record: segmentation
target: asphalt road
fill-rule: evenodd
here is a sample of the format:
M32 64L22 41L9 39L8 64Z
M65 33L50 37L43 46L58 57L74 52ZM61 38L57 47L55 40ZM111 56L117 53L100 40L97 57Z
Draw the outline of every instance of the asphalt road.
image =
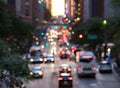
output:
M50 63L44 64L46 63L36 64L30 64L29 66L30 68L36 66L40 66L42 67L44 71L43 78L39 78L31 80L29 80L26 84L25 82L26 88L58 88L58 74L59 76L58 71L60 69L58 69L61 64L67 64L71 65L72 69L73 84L73 88L120 88L120 78L114 70L113 73L102 74L98 72L97 73L95 77L95 78L86 77L82 78L77 77L76 70L76 63L72 61L64 60L60 60L60 59L57 55L57 53L55 55L55 63L53 64L54 63ZM52 49L53 46L50 46L49 44L49 46L45 48L45 50L46 54L49 54ZM56 49L57 52L58 50L59 47L58 46L54 46L54 47L58 47Z
M66 64L70 64L72 67L73 84L73 88L120 88L120 80L118 76L115 72L111 73L103 74L99 73L99 72L97 73L95 78L87 77L81 78L77 77L76 72L76 63L75 63L72 61L64 60L60 60L58 56L56 56L56 59L55 64L49 63L45 64L45 63L40 64L36 64L30 65L30 67L37 66L41 66L44 70L44 74L43 78L39 78L28 81L28 83L26 83L26 87L29 88L58 88L58 79L57 81L58 75L58 69L60 65L65 63Z

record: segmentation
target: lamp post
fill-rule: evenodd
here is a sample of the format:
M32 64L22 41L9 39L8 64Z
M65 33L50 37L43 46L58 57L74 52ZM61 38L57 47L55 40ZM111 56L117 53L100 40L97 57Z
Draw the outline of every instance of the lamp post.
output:
M104 43L105 41L104 48L104 60L106 60L107 48L107 38L106 31L104 33ZM105 30L106 30L107 20L103 20L104 31Z

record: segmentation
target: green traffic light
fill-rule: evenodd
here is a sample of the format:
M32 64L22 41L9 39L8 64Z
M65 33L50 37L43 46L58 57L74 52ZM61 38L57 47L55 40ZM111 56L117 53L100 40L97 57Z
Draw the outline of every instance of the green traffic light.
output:
M44 34L45 33L41 32L41 35L44 36Z
M49 45L47 41L45 44L45 46L48 46Z
M60 23L63 25L64 25L64 22Z

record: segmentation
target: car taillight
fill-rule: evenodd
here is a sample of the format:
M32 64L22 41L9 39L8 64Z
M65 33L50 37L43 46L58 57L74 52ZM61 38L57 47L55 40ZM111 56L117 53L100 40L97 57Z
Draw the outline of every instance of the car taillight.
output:
M59 71L62 71L62 69L59 69Z
M96 71L96 67L95 66L92 68L95 72Z
M64 79L60 77L59 79L58 77L58 80L62 80Z
M72 80L72 77L69 77L68 80Z
M96 56L92 57L96 60Z
M68 71L71 71L71 68L69 68Z
M83 68L80 66L76 69L81 70Z

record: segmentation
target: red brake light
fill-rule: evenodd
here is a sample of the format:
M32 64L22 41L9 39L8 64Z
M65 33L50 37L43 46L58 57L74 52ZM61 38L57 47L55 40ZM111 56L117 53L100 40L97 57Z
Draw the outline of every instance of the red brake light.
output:
M60 77L59 79L58 77L58 80L62 80L64 79Z
M61 67L59 70L60 71L62 71Z
M68 80L72 80L72 77L69 77Z
M94 72L96 69L95 65L93 68Z
M83 68L80 66L76 69L81 70Z

